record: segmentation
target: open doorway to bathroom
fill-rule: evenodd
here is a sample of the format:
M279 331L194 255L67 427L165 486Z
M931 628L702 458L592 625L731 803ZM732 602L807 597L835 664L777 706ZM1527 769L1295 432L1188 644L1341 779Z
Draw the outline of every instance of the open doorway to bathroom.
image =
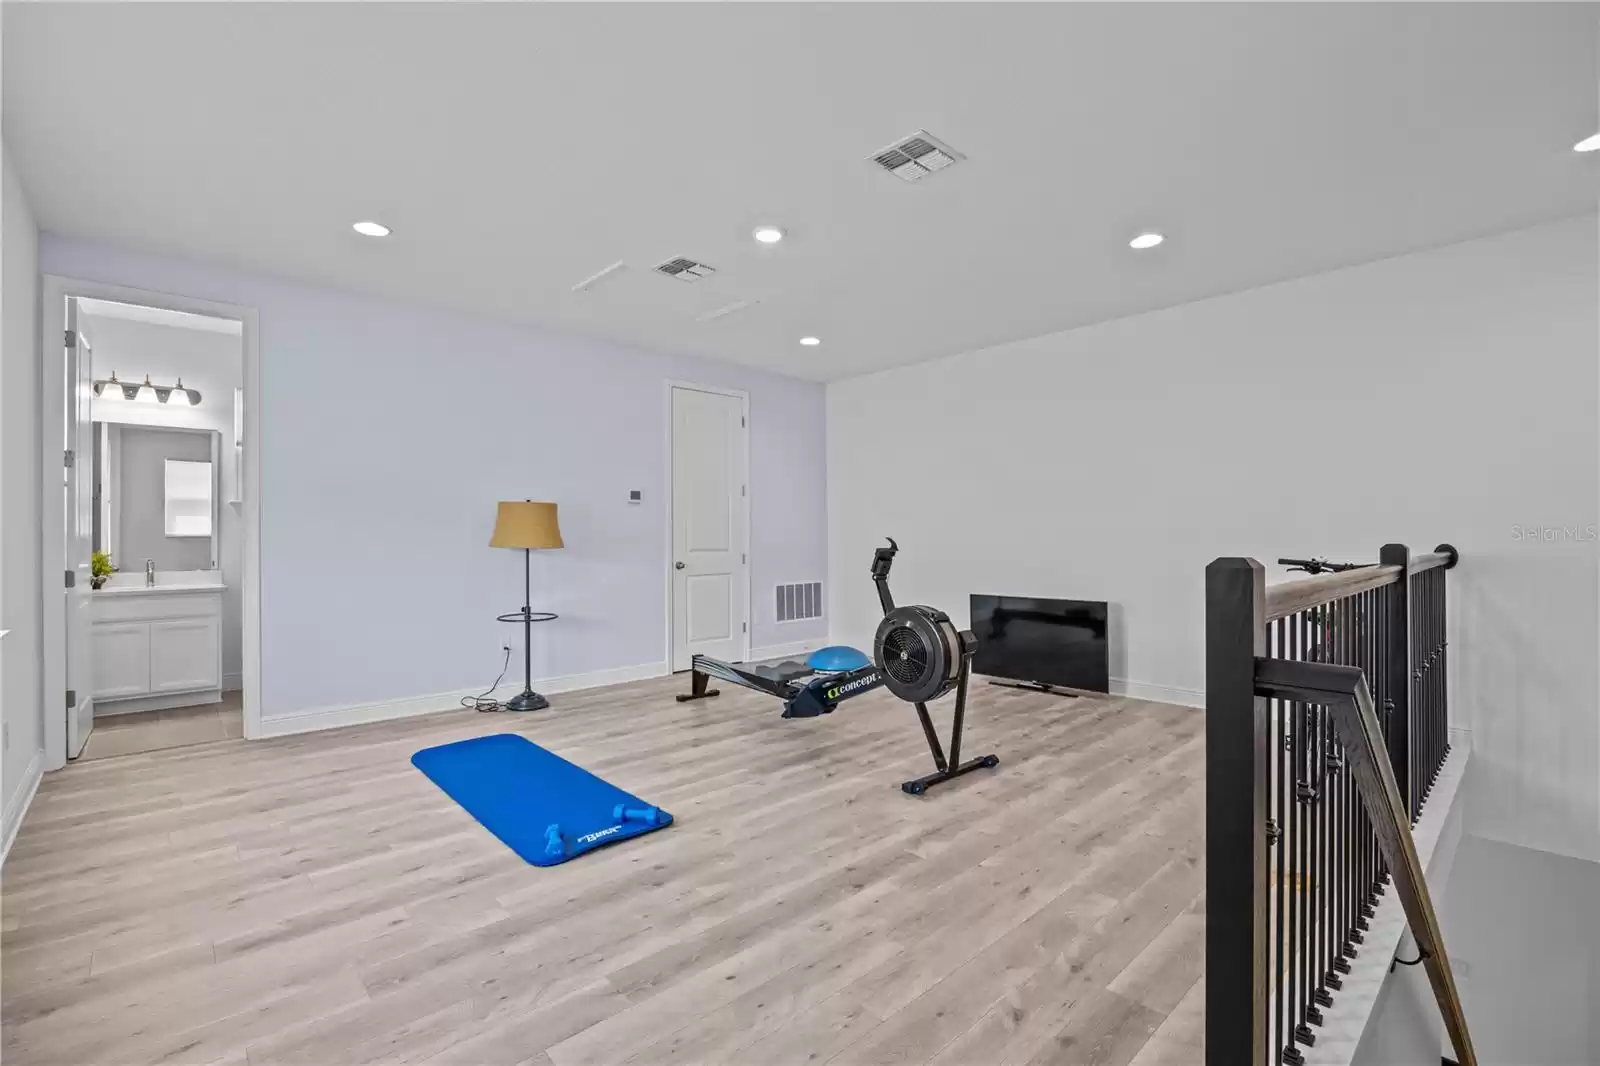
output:
M242 737L241 505L239 447L242 439L243 375L242 326L238 321L103 300L75 300L77 344L92 383L89 466L91 582L87 673L91 680L83 714L69 724L69 758L94 759Z
M259 671L253 620L258 585L253 463L248 461L254 315L241 309L209 310L198 302L47 279L47 302L60 298L62 348L45 345L45 429L62 442L62 466L46 496L59 492L59 508L46 504L45 545L58 545L66 581L45 592L46 685L62 680L65 713L57 723L46 720L46 766L244 740L258 716Z

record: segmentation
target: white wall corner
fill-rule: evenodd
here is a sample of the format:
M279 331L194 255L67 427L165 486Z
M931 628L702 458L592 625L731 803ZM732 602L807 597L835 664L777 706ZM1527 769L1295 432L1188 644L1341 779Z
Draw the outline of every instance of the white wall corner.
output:
M1203 690L1173 686L1116 677L1110 679L1110 691L1113 695L1203 709L1205 705L1205 694Z
M11 802L5 805L0 831L4 833L0 840L0 866L4 863L42 779L44 753L42 748L36 748L24 772L23 783L17 790Z
M448 692L348 705L309 709L284 715L262 716L260 738L271 738L457 710L467 711L460 701L483 695L481 685ZM549 695L662 677L669 673L666 662L655 662L580 674L534 679L533 686L536 691ZM500 685L491 695L503 700L521 692L522 681Z

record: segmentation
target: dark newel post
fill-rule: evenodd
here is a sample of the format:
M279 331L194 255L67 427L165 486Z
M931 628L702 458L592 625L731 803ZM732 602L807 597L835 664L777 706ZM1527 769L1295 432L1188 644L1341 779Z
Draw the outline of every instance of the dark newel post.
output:
M1413 682L1411 651L1409 548L1405 545L1390 543L1380 548L1380 565L1395 565L1401 568L1399 578L1390 590L1386 648L1383 653L1388 666L1385 672L1386 691L1377 694L1376 701L1387 721L1386 738L1391 763L1400 794L1406 802L1408 816L1415 816L1415 805L1411 791L1412 783L1409 771L1411 743L1410 695Z
M1266 652L1265 578L1262 566L1251 558L1218 558L1206 568L1206 795L1207 799L1206 1066L1252 1066L1266 1061L1268 1002L1267 974L1269 722L1265 704L1255 696L1255 660Z

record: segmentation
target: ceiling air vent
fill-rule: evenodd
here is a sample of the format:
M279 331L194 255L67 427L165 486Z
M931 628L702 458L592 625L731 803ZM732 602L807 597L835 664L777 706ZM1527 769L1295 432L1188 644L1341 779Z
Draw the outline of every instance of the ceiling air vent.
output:
M916 181L947 168L966 157L922 130L918 130L910 136L873 154L870 159L876 164L905 181Z
M683 257L677 257L657 265L654 269L660 273L687 282L695 282L709 277L716 272L714 267Z

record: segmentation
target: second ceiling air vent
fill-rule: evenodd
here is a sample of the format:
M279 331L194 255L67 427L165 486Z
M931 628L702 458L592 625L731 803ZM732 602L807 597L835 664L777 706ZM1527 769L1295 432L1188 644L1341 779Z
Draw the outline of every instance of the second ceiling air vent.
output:
M657 265L654 269L661 274L687 282L695 282L709 277L716 272L714 267L683 257L676 257Z
M873 154L870 158L874 163L905 181L916 181L947 168L966 157L923 130L919 131Z

